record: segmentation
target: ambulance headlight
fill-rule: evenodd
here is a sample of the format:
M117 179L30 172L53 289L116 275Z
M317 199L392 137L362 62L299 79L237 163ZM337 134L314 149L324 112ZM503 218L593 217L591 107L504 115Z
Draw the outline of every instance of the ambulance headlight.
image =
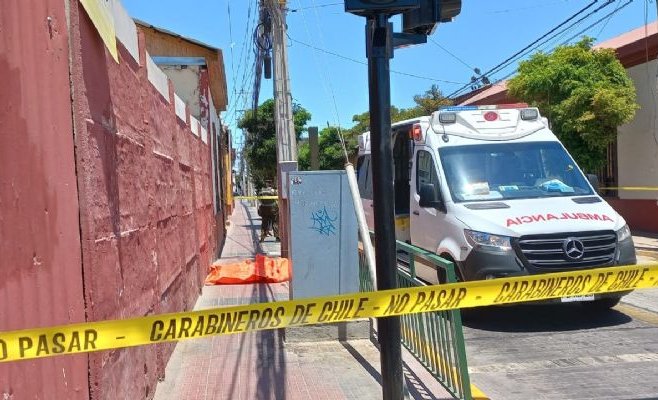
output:
M624 227L623 227L616 232L618 242L620 242L626 240L631 237L631 232L628 226L629 225L624 225Z
M465 236L467 240L474 248L479 250L498 253L503 252L511 251L511 242L510 237L497 235L465 229Z

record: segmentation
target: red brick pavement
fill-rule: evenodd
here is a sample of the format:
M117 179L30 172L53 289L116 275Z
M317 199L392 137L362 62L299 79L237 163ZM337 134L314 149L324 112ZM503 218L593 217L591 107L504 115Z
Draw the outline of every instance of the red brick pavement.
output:
M368 340L358 340L347 343L331 342L284 344L282 330L222 336L179 342L167 366L165 380L158 384L155 400L206 399L255 399L259 400L280 399L381 399L381 380L378 349ZM252 208L238 204L234 212L222 259L250 258L258 251L276 255L278 243L268 240L259 248L257 237L260 221ZM206 286L194 309L288 299L288 283L275 284ZM407 352L405 358L405 373L413 398L422 399L450 398L443 389Z

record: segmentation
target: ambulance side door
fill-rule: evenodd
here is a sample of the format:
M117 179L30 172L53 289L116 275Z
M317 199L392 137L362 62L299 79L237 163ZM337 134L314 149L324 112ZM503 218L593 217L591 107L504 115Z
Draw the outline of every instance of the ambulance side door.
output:
M412 181L410 197L411 221L410 226L412 244L432 252L436 252L439 244L442 239L442 235L445 231L444 226L446 218L445 209L426 207L428 208L421 207L419 203L420 197L420 186L423 184L433 184L437 198L443 200L436 161L432 153L425 147L418 147L415 153L414 164L411 176ZM443 203L445 207L445 201Z

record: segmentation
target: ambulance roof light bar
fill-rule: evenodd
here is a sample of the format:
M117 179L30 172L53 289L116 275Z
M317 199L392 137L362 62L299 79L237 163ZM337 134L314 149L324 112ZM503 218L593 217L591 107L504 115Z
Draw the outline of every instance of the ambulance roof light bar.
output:
M509 104L487 105L477 105L455 106L446 106L439 108L439 111L452 111L456 112L458 111L481 110L486 110L509 109L527 108L529 107L527 103L513 103Z

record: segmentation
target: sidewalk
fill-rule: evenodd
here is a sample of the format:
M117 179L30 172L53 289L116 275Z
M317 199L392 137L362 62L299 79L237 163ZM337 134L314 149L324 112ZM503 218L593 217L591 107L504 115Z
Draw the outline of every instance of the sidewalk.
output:
M633 239L636 250L638 264L643 264L658 263L658 238L655 234L633 233ZM645 289L635 291L622 298L622 302L654 313L658 313L658 289Z
M654 234L646 233L634 233L633 238L638 258L638 262L641 263L658 262L658 235Z
M204 399L381 399L380 354L374 344L368 340L358 340L346 342L284 343L284 330L276 330L223 336L179 342L167 366L164 380L157 385L155 400ZM226 261L253 257L257 251L276 257L280 252L279 244L270 237L263 243L258 243L260 219L254 209L245 202L236 204L222 257ZM240 304L288 300L288 283L276 284L205 286L194 309ZM404 352L404 371L411 398L418 399L447 399L452 398L421 365L408 353Z

